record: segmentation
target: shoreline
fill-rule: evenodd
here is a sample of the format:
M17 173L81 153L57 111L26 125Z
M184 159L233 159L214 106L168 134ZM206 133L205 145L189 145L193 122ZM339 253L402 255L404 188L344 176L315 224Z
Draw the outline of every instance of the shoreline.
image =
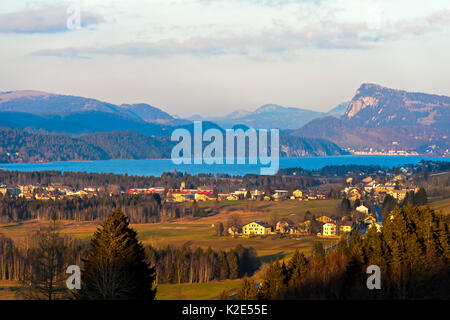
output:
M425 155L421 154L417 155L410 154L412 155L375 154L348 154L346 155L340 155L318 156L313 156L291 157L281 157L278 159L301 159L324 158L333 158L356 157L393 157L391 158L400 157L421 157L425 158L446 159L450 159L450 155L448 156L441 156ZM42 164L65 163L90 163L102 161L134 161L153 160L160 161L165 160L170 161L170 158L147 158L143 159L114 159L92 160L71 160L57 161L35 162L0 162L0 166L7 165L30 165L34 164L37 165Z

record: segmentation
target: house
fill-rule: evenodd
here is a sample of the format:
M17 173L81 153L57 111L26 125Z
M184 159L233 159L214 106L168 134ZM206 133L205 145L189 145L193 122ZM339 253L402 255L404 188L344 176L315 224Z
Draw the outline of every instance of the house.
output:
M286 190L275 190L275 192L273 196L275 201L281 200L286 198L288 194L288 191Z
M256 189L257 190L251 191L252 200L253 199L255 200L262 196L263 192L262 194L262 191L260 191Z
M171 196L173 201L176 202L180 202L191 201L195 200L195 195L191 194L179 193L172 193Z
M33 193L33 192L35 188L33 185L26 185L22 186L19 186L19 190L20 189L22 194L29 193Z
M322 232L323 236L336 236L337 234L337 228L335 223L326 223L323 225Z
M74 194L81 197L84 196L88 195L88 192L87 192L83 190L79 190L74 193Z
M297 189L298 190L293 191L292 195L294 198L295 199L299 199L300 201L303 197L303 192L301 190Z
M8 193L9 195L18 196L20 195L21 191L19 188L13 187L9 187L4 186L0 187L0 193L3 193L1 194L6 195Z
M208 194L206 194L196 193L194 196L196 201L209 201L216 200L216 198Z
M283 220L278 221L275 228L275 231L281 233L291 233L292 228L293 230L294 223L291 221L287 219L283 219Z
M230 194L226 199L231 201L234 200L239 200L239 196L235 194Z
M342 234L346 234L351 232L352 230L353 223L349 221L345 221L345 222L340 223L339 228L339 233Z
M147 188L138 188L130 189L128 190L128 194L152 194L157 193L161 195L163 195L165 191L165 188L161 187L151 187ZM93 191L91 190L95 188L86 188L83 190L91 192Z
M407 189L402 189L400 190L394 190L389 192L388 194L392 195L391 196L399 201L401 201L405 198L408 191Z
M364 223L367 224L372 225L370 224L376 223L376 219L375 217L371 215L367 215L363 220Z
M243 226L243 234L246 235L264 235L271 234L271 227L265 223L261 221L255 221L250 223Z
M227 231L229 235L233 236L237 236L240 235L239 228L235 227L236 226L233 226L229 227Z
M34 197L32 193L25 193L23 196L26 198L24 199L31 200L34 198Z
M323 223L336 223L334 222L336 221L331 218L327 216L322 216L318 218L315 220Z
M36 199L39 200L48 200L52 199L55 200L55 197L54 196L49 194L37 193L35 196Z
M368 214L369 210L368 208L363 205L359 205L361 206L356 207L356 211L357 211L364 214Z
M371 178L370 176L365 178L361 181L366 184L372 182L373 181L372 177Z
M247 193L247 189L245 188L241 188L237 190L232 194L239 196L238 197L238 198L240 197L244 198Z
M397 174L399 175L394 176L393 180L396 181L401 181L405 180L405 176L401 174Z
M347 193L349 200L354 201L357 199L361 199L361 195L358 189L356 188L351 188Z

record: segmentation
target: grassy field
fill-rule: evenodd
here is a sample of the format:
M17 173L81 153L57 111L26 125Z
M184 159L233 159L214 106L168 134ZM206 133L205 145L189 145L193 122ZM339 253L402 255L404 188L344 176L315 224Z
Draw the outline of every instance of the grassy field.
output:
M0 280L0 300L17 300L18 298L16 295L16 293L20 288L21 287L19 282L17 281L6 281Z
M244 223L256 220L262 220L269 221L276 218L289 217L295 220L303 218L304 213L308 210L317 217L323 215L335 215L339 200L301 201L290 200L281 202L269 202L225 201L217 203L205 202L200 202L199 206L206 209L211 209L215 214L202 218L195 218L189 217L173 222L149 224L136 224L131 226L137 230L140 240L146 245L151 245L157 247L164 247L168 245L180 246L186 244L195 247L201 247L206 248L210 246L215 250L232 248L240 244L247 247L254 247L262 262L266 263L280 259L289 259L290 255L298 248L308 256L311 252L314 242L322 241L326 247L336 242L337 238L320 238L315 236L292 238L267 237L243 238L219 237L214 235L214 224L220 222L225 224L230 215L238 214ZM235 294L241 284L241 280L214 281L203 284L158 284L157 299L162 300L168 300L196 299L203 300L216 299L224 290L230 295ZM43 222L34 220L18 223L0 225L0 232L19 242L34 231L46 224ZM70 234L81 239L90 239L99 224L95 222L83 222L61 221L61 233ZM16 293L20 284L13 281L0 281L0 299L16 299ZM430 205L446 214L450 214L450 198L430 199ZM261 270L252 277L257 281L261 280L264 272Z
M214 300L218 298L221 293L225 291L230 296L237 291L241 284L242 280L236 279L237 280L215 281L203 284L189 284L185 283L181 284L162 284L158 285L156 299L161 300L184 300L188 299L197 300Z
M202 218L196 218L188 217L174 222L147 224L136 224L131 226L137 230L140 240L146 245L151 245L155 247L165 247L169 245L180 246L185 244L195 247L201 247L206 248L210 246L216 249L228 249L239 245L255 247L259 256L272 258L289 255L298 248L309 254L313 241L324 241L327 245L331 240L314 237L301 237L294 239L280 239L272 237L260 238L243 238L219 237L214 234L214 224L220 222L225 224L230 215L238 214L244 223L256 220L268 220L276 218L289 217L296 219L301 219L307 210L318 216L325 214L334 214L339 201L335 200L305 201L266 202L254 201L249 203L245 201L224 201L217 204L217 214ZM45 222L32 220L23 222L0 225L0 233L19 242L34 231L45 225ZM61 221L61 233L72 235L81 239L90 239L98 226L98 222L85 222ZM203 207L210 205L207 201L199 204Z
M320 238L315 236L292 238L265 237L245 238L219 237L214 234L214 224L220 222L225 224L230 215L238 214L244 223L256 220L267 220L284 217L290 217L294 219L301 219L307 210L319 217L324 214L331 215L335 214L339 201L335 200L305 201L288 201L280 202L266 202L226 201L213 204L209 202L199 203L200 207L211 206L216 214L207 217L194 219L189 217L173 222L149 224L139 224L131 225L138 233L140 240L146 245L151 245L155 247L164 247L168 245L180 246L185 244L194 247L206 248L210 246L215 250L232 248L240 244L247 247L254 247L262 262L266 263L280 259L287 259L297 249L301 249L306 255L310 254L315 241L322 241L325 247L335 243L338 239L326 238ZM216 281L205 284L162 284L158 286L157 299L213 299L219 296L224 290L228 292L235 292L240 284L240 280L228 280L226 281ZM34 220L0 225L0 232L18 242L24 240L26 236L44 226L45 222ZM61 233L88 240L98 227L98 222L86 222L60 221ZM14 299L17 283L11 282L0 282L0 299Z
M437 210L442 210L442 213L448 215L450 214L450 197L449 197L442 199L443 198L437 199L432 199L429 204Z

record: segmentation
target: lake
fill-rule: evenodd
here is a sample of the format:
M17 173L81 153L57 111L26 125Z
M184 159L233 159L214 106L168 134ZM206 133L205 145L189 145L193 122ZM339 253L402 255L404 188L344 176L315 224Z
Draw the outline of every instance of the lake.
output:
M37 171L52 170L82 172L123 174L145 176L160 176L162 172L167 172L175 170L192 174L205 173L224 173L232 175L244 175L250 173L259 174L261 165L185 165L187 164L177 165L173 164L171 160L115 160L81 161L79 162L73 161L42 163L8 164L0 164L0 170ZM280 168L301 167L305 169L318 169L328 165L347 165L351 164L360 165L379 165L385 167L391 167L409 164L418 164L421 160L446 161L450 161L450 158L437 158L417 156L372 156L351 155L347 156L310 157L292 158L280 158Z

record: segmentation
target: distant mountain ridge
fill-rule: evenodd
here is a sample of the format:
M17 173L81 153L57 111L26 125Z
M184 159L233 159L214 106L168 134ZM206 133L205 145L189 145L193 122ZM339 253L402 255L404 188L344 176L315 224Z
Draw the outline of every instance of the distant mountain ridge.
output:
M363 84L358 90L349 105L344 115L348 119L354 122L361 122L367 127L414 125L420 125L447 128L450 120L450 97L423 93L409 92L402 90L391 89L374 84Z
M216 128L222 131L226 128L247 127L270 129L279 127L283 143L282 156L301 156L346 154L340 147L357 152L388 151L415 152L428 155L449 156L450 116L450 97L444 96L393 89L370 83L364 83L359 87L351 101L341 103L326 113L274 104L266 104L252 111L237 110L225 117L212 117L192 116L189 120L176 118L160 109L145 103L116 105L94 99L28 90L0 92L0 128L18 129L31 133L69 135L76 139L81 135L87 135L118 131L130 131L148 137L169 137L175 128L184 128L192 132L193 126L192 120L203 120L204 128ZM130 134L122 136L127 141L133 143ZM144 156L130 151L133 157ZM108 141L107 136L102 136L101 142Z
M96 99L67 95L62 95L30 90L20 90L14 91L0 92L0 111L30 113L40 115L58 114L63 115L85 112L99 112L110 113L124 118L151 123L155 123L167 125L176 125L190 123L188 121L177 119L160 109L147 104L129 104L117 105L110 103L100 101Z
M25 130L29 132L65 134L74 135L121 130L131 130L149 136L169 136L175 127L160 124L147 122L135 118L125 117L123 115L109 112L90 111L88 112L79 112L64 114L36 114L21 112L0 112L0 127L14 129Z
M193 116L188 119L195 120L208 120L216 123L225 128L230 128L236 125L240 124L255 128L256 129L297 129L304 124L314 119L324 115L324 113L305 109L290 107L285 107L275 104L267 104L258 108L252 112L244 110L237 110L224 117L205 117Z
M372 149L390 151L388 150L415 152L422 154L439 155L449 155L450 117L450 97L421 93L417 93L387 88L379 85L367 83L360 86L342 116L338 118L329 116L315 119L290 134L295 136L321 138L327 139L347 148L364 151Z

